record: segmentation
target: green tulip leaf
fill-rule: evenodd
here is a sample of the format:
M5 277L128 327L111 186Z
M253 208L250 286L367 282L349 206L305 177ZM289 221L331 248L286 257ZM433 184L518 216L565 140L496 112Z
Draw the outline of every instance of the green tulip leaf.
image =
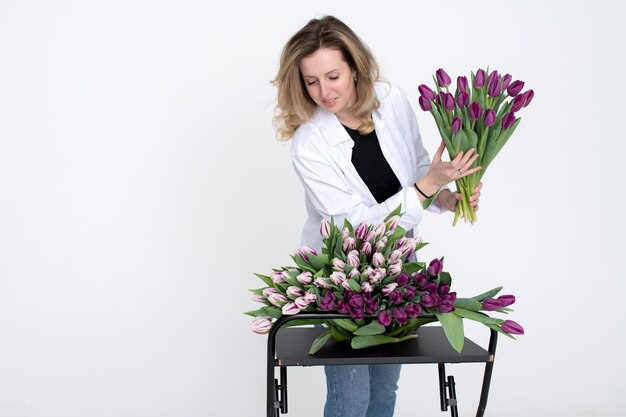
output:
M471 320L484 324L488 325L493 324L500 324L503 320L491 317L481 312L474 311L465 309L460 307L456 307L455 303L455 309L454 313L459 316Z
M273 287L274 285L274 284L271 278L268 276L256 273L253 274L255 275L264 281L269 287Z
M455 308L460 308L473 311L478 311L482 309L482 303L477 300L470 298L457 298L454 303Z
M412 334L402 337L392 337L384 335L360 336L353 337L351 343L351 347L354 349L360 349L379 345L396 343L403 342L403 341L417 338L417 334Z
M334 319L330 321L336 325L346 330L351 333L355 332L358 328L358 326L352 321L348 319Z
M434 313L439 321L450 344L456 351L460 353L463 347L464 341L464 331L462 318L453 313Z
M309 355L313 355L321 349L327 342L332 335L331 330L328 330L323 333L317 338L313 342L309 351Z
M491 298L495 296L502 288L503 287L497 287L493 289L484 293L478 295L470 298L478 301L482 301L487 298Z
M361 336L365 336L378 335L384 333L386 328L378 323L376 320L374 320L368 324L357 329L354 333L354 335Z

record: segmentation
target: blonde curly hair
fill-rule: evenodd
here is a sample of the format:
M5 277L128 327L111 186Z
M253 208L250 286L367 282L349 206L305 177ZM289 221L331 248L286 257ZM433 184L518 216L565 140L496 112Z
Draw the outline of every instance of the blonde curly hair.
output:
M325 16L319 19L312 19L289 40L282 51L278 74L272 82L278 89L277 102L277 115L273 118L279 140L289 140L299 126L310 119L315 109L316 105L309 95L299 69L299 65L302 59L311 55L321 48L328 48L340 51L345 61L356 74L356 101L350 110L361 122L359 129L360 134L366 134L374 130L374 123L370 116L379 105L374 88L374 83L379 80L379 67L371 51L349 27L333 16Z

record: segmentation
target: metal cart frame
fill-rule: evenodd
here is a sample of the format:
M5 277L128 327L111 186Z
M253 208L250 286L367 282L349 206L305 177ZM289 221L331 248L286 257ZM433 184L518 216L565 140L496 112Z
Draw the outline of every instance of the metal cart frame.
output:
M385 345L356 350L352 349L345 343L339 343L331 340L313 356L308 354L311 342L326 329L317 327L284 327L290 320L305 320L351 318L347 315L323 313L303 313L292 316L283 316L274 323L268 335L267 356L267 417L277 417L288 412L287 367L294 366L346 365L369 364L438 364L441 412L450 411L452 417L458 417L458 412L455 383L452 375L446 376L445 363L485 363L485 367L480 398L476 417L483 417L486 408L497 343L497 332L491 328L488 350L465 338L463 350L459 353L452 349L440 326L423 326L418 329L418 338L391 345ZM432 318L433 316L422 315L421 318ZM276 367L280 368L278 378L276 374Z

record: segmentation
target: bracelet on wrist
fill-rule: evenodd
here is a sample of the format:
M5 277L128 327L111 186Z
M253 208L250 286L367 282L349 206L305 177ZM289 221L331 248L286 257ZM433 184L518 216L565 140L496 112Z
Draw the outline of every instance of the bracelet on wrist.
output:
M432 198L434 194L430 196L426 195L418 186L417 183L415 183L413 184L415 188L418 192L420 194L425 198L428 199Z

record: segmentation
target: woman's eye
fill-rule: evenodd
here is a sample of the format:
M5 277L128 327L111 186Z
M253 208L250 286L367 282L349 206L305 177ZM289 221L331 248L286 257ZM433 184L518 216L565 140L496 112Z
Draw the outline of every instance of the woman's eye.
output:
M307 84L309 86L314 85L315 83L315 81L307 81L306 85Z
M331 80L336 80L340 77L338 76L332 76L328 78Z

